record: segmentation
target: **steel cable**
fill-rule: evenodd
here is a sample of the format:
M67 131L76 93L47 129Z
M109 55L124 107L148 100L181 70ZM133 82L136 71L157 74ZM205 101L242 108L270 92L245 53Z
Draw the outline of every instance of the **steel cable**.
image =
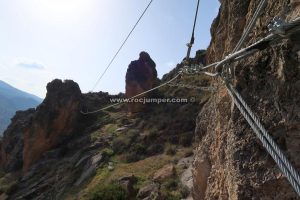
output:
M267 2L267 0L261 0L260 4L259 4L257 9L254 14L253 17L252 17L250 22L244 31L241 38L235 47L233 51L234 52L235 52L242 46L250 32L253 28L263 9Z
M250 108L243 99L239 93L233 86L232 84L228 84L228 85L233 93L234 93L239 100L247 111L257 126L263 134L264 136L267 140L272 146L280 158L284 163L295 179L300 186L300 179L299 175L295 169L293 168L291 164L284 155L283 153L275 142L267 131L261 123L257 116L254 114Z
M277 164L281 170L285 175L299 196L300 196L300 189L299 176L295 169L292 166L287 159L283 154L277 145L261 124L259 120L252 111L232 85L226 81L225 81L228 92L230 96L231 96L234 103L240 111L254 131L259 139L260 139L263 145L272 157Z
M150 92L160 88L170 83L176 79L182 74L180 73L177 74L177 75L168 81L158 86L143 92L136 95L132 97L128 98L128 100L126 101L133 99L134 99ZM93 111L87 112L80 111L81 113L81 114L85 115L97 113L108 109L112 107L114 107L118 105L126 103L127 102L120 102L116 103L112 105L110 105L106 107Z

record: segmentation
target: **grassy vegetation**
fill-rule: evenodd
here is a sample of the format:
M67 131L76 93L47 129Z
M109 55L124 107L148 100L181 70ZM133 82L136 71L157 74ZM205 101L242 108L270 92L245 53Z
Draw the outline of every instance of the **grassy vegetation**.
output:
M127 199L127 195L121 187L114 183L121 177L133 175L137 178L136 189L143 187L151 183L154 173L166 165L171 164L175 165L177 175L165 181L161 185L161 191L164 199L175 200L183 198L188 195L188 189L180 185L179 177L184 169L176 165L179 159L192 155L192 150L191 145L193 138L193 132L195 125L195 120L201 102L205 102L210 96L209 92L206 93L198 90L179 88L174 88L164 87L158 92L161 97L170 98L183 98L198 97L197 102L193 103L181 103L153 105L149 105L148 110L138 115L137 119L127 118L125 112L119 107L95 115L95 121L97 121L92 128L97 127L101 128L91 133L86 133L93 143L97 143L89 153L102 152L104 160L96 171L95 175L78 187L72 187L72 191L68 191L66 199L97 200L95 199L110 200L118 200ZM191 85L208 86L209 83L205 80L199 81L197 77L188 76L179 81L183 83L187 83ZM0 191L11 193L17 185L13 183L1 182L1 170L0 172ZM78 167L78 177L82 173L82 169ZM118 128L124 128L124 130L117 131ZM129 126L124 127L125 124L133 126ZM74 179L77 180L77 173ZM103 140L104 146L101 146Z
M179 200L183 198L186 198L189 194L189 190L180 184L180 182L179 177L172 177L165 181L161 186L161 190L162 198L164 199L175 200Z
M165 199L170 199L175 200L184 198L188 197L190 193L189 189L181 184L178 176L170 178L164 182L161 186L161 192L164 200Z
M128 195L126 192L120 185L114 184L110 183L112 184L103 185L99 185L93 189L91 193L89 194L87 199L90 200L126 200L128 199Z
M193 151L193 147L189 147L185 149L184 152L184 157L188 157L193 156L194 152Z
M0 180L0 194L2 193L11 194L16 190L17 186L17 182L13 180L11 180L8 178L2 177Z
M99 187L99 185L103 185L108 177L109 177L110 173L109 169L106 167L102 167L104 168L99 168L96 173L96 174L93 178L87 185L83 186L84 189L83 190L79 192L80 200L88 200L90 198L90 194L92 194L94 192L95 188Z
M192 155L192 147L185 148L182 146L176 145L169 143L163 144L156 144L155 142L147 144L139 141L141 136L139 129L131 129L125 130L119 133L116 133L116 129L120 127L120 124L107 124L100 130L92 134L94 138L100 138L98 137L113 135L112 146L111 148L106 148L102 150L103 154L106 158L106 163L111 162L113 163L113 170L109 170L107 164L98 169L94 177L89 182L84 185L79 194L81 200L91 200L99 198L102 195L109 195L116 187L109 187L109 185L113 183L121 177L133 174L137 177L137 182L135 186L136 190L150 183L155 172L157 171L167 164L174 163L176 164L180 158ZM175 200L185 196L187 192L178 184L179 180L177 179L171 180L162 185L162 191L164 199ZM146 131L147 137L146 141L155 141L162 133L155 127ZM123 199L123 192L120 196L114 197L108 197L111 199ZM177 167L177 171L180 175L184 169L180 169ZM101 198L105 200L106 196ZM164 153L158 155L156 153Z
M151 180L154 173L159 169L172 161L172 157L165 155L157 155L159 156L155 156L144 159L137 162L131 163L119 163L115 170L112 172L108 179L108 181L112 181L120 177L132 174L133 174L141 179L139 180Z
M105 185L113 183L121 177L126 176L133 174L138 178L137 186L138 188L145 186L151 180L154 173L165 165L172 162L173 158L172 156L164 155L158 155L141 160L137 162L131 163L126 163L122 162L121 156L112 157L111 161L114 163L114 170L110 171L106 166L98 169L95 176L92 179L85 187L85 189L81 192L80 196L81 196L80 200L89 200L90 194L97 188L101 185Z
M106 121L102 128L92 133L91 136L92 141L98 140L102 137L113 136L109 147L101 150L106 159L104 164L97 170L95 176L93 177L78 189L77 193L81 200L106 199L104 198L117 199L123 199L123 194L116 197L109 196L119 186L113 185L120 177L133 175L137 178L137 182L134 188L138 189L147 185L152 182L153 174L164 166L171 163L176 164L180 158L192 155L191 143L193 139L194 120L197 114L198 102L195 104L175 104L151 105L151 109L134 119L129 119L120 110L108 112L100 118ZM176 200L185 197L189 191L180 185L179 177L174 177L162 184L161 189L164 199ZM186 98L185 90L181 88L177 88L167 93L163 92L164 96L180 98ZM132 127L128 127L121 131L115 131L126 124L132 124ZM185 170L176 166L178 176ZM187 95L198 95L198 91L193 91ZM108 169L108 162L114 163L112 168Z
M116 130L119 126L118 124L106 124L103 128L93 132L90 136L92 141L94 141L104 136L109 136L114 134Z
M171 155L172 156L176 154L177 150L177 146L169 143L167 144L166 145L165 152L167 155Z
M131 146L135 141L139 135L139 131L135 129L131 129L124 133L123 133L117 137L112 141L112 147L113 151L117 154L120 154L126 152Z
M0 180L5 174L4 170L0 168Z

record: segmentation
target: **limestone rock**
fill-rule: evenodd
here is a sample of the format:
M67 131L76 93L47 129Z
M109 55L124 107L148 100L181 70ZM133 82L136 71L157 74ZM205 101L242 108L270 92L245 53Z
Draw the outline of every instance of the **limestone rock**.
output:
M232 101L225 88L220 82L213 82L219 85L215 95L205 105L199 114L196 123L196 132L198 143L195 153L195 159L193 169L194 190L193 195L195 200L214 199L298 199L296 194L286 178L280 176L281 173L276 164L268 154L254 133L237 108L232 106ZM265 127L299 172L300 170L299 145L300 139L296 134L300 129L300 121L298 109L300 105L300 87L296 84L300 79L300 64L296 55L300 48L300 40L292 37L275 44L271 47L259 52L232 65L236 67L234 84L241 95L261 120ZM232 51L240 38L246 26L250 21L260 1L244 0L221 0L220 11L211 28L212 39L206 55L206 60L208 64L221 60ZM267 4L255 26L246 40L244 46L252 44L268 34L266 26L276 16L280 16L284 19L291 20L299 16L299 7L295 1L288 1L282 0L276 1L268 0Z
M127 130L128 128L124 126L125 127L123 127L116 129L116 132L121 132Z
M86 163L82 172L82 173L79 178L76 182L75 185L78 186L81 184L91 176L92 176L93 173L95 173L97 168L102 161L103 155L102 157L102 153L100 153L90 157L88 161L85 161L85 163Z
M0 200L7 200L8 198L8 196L4 193L0 195Z
M154 85L157 78L157 72L155 68L156 66L155 62L152 60L148 53L144 52L141 52L138 60L132 61L128 67L126 75L126 98L129 98L141 93L152 88L153 88ZM128 109L129 113L133 113L138 112L142 110L144 104L140 102L130 102L132 103L128 103ZM142 98L147 96L143 95L138 97L138 98Z
M185 169L186 169L190 166L192 165L194 159L193 156L188 157L184 158L183 158L178 161L177 165Z
M63 81L56 79L47 85L47 94L45 99L41 105L37 109L30 124L26 129L24 135L23 165L23 170L27 171L36 161L40 159L43 153L57 145L63 137L72 134L77 126L76 125L78 119L81 94L78 84L70 80Z
M161 182L175 175L176 174L176 170L174 166L175 165L170 164L168 165L166 165L162 168L156 172L155 173L153 177L153 180L157 182Z
M159 185L155 183L152 183L140 189L137 195L138 200L139 199L148 200L152 199L151 200L157 199L155 200L159 199L160 195L159 189Z
M25 129L29 124L32 118L35 111L35 109L30 109L26 111L20 111L16 112L16 115L12 118L12 122L4 133L4 135L0 145L0 167L2 167L8 172L16 171L21 169L23 165L23 156L24 138L23 134Z
M126 176L119 178L118 182L119 182L121 186L125 189L129 197L129 198L133 198L135 197L137 192L135 188L134 189L134 185L137 181L137 178L133 175L128 175L130 176Z
M180 178L181 183L188 188L189 188L190 191L192 191L193 185L193 181L192 168L193 170L192 165L188 167L182 174Z

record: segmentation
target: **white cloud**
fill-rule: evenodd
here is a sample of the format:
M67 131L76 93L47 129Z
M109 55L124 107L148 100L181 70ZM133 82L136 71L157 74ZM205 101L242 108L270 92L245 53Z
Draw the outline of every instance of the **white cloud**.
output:
M44 69L44 66L41 64L34 62L32 63L19 63L18 66L21 67L33 69Z
M175 62L174 61L170 61L165 64L167 67L175 67Z
M47 68L39 62L35 61L35 62L31 60L22 58L12 59L14 58L10 58L2 61L0 58L0 67L1 71L0 75L0 79L19 89L36 95L44 99L46 92L46 87L47 83L54 79L55 75ZM34 65L34 64L43 66L42 70L28 70L31 69L38 69L42 67L36 68L39 66L20 66L20 64L30 64Z
M14 63L14 65L22 68L32 69L36 69L41 70L45 69L45 66L41 63L37 61L31 59L23 58L18 58Z

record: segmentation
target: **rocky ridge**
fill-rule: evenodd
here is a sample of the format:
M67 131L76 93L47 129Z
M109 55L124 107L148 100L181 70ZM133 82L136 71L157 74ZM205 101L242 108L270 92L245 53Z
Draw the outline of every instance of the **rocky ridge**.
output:
M159 199L170 197L187 196L190 192L185 186L185 178L180 184L180 176L192 163L177 165L180 159L192 156L191 145L194 139L194 119L202 105L197 102L177 104L155 104L147 105L148 109L131 119L126 116L126 108L123 104L107 111L88 115L82 115L81 111L94 110L109 104L111 98L122 98L124 94L112 95L103 92L82 94L77 83L70 80L62 81L57 79L47 84L47 95L42 104L35 109L19 112L13 119L0 144L1 152L0 165L5 173L0 173L0 199L93 199L92 195L97 195L97 188L104 185L117 184L122 186L131 199L138 197L149 198L154 196ZM166 98L164 91L157 91L154 95L161 98ZM173 94L174 98L183 93L181 88ZM207 95L202 98L200 102L205 102L209 99Z
M0 171L0 199L99 199L103 192L108 190L120 195L126 199L246 199L297 199L296 194L246 122L232 102L221 81L200 75L179 78L176 82L203 86L216 85L218 90L212 93L186 89L164 87L154 94L157 97L181 97L185 98L196 97L196 102L184 104L151 105L149 109L131 119L127 117L123 106L112 108L107 111L86 116L81 114L80 110L93 110L108 104L110 98L123 97L123 95L112 96L104 92L82 94L77 84L72 81L55 80L49 84L47 97L41 106L36 109L17 113L0 143L0 165L5 172ZM262 121L265 126L296 168L300 169L299 151L300 91L300 50L299 37L293 36L236 64L236 74L235 85L250 106ZM254 12L259 2L251 0L221 0L221 7L211 29L212 40L207 51L198 51L195 58L187 61L191 64L201 62L210 63L220 60L232 51ZM263 13L246 43L251 44L267 34L266 26L274 16L280 16L287 20L295 19L300 13L299 1L269 1ZM185 65L181 63L173 70L163 77L162 81L169 80ZM194 160L192 149L194 143Z

